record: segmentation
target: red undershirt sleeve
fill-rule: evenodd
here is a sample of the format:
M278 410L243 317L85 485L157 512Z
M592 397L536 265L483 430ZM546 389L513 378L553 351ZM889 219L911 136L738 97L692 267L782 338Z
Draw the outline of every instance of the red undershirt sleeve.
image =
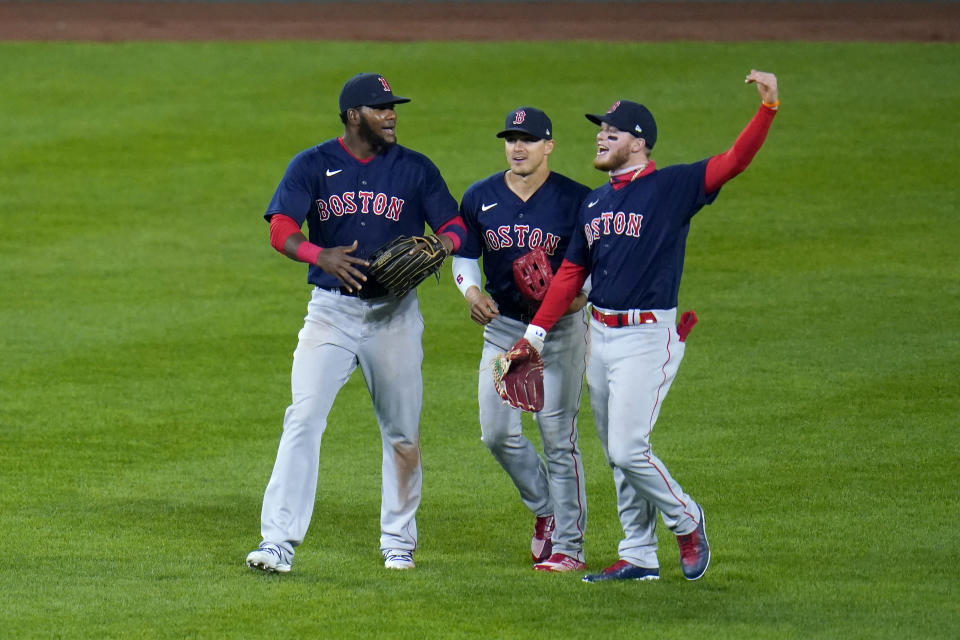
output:
M773 119L777 112L776 109L761 105L757 112L728 151L710 158L707 163L704 177L705 192L709 194L718 190L728 181L745 170L761 147L768 132Z
M531 323L545 330L549 331L563 315L579 292L588 275L588 269L565 259L550 283L547 293Z
M290 217L279 213L271 216L270 223L270 245L281 254L286 255L284 248L287 239L294 234L300 232L300 225ZM318 256L322 248L308 241L304 241L297 247L296 256L297 260L311 264L315 264Z
M290 217L283 214L273 214L270 220L270 243L272 247L280 253L284 253L284 245L287 239L292 235L300 231L300 225Z

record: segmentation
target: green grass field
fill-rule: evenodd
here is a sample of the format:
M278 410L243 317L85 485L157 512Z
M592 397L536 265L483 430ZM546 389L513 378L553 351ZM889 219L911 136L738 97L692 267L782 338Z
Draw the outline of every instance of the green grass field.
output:
M955 45L805 44L368 44L286 42L251 44L0 44L0 459L0 520L5 558L0 573L0 618L4 637L657 638L952 638L960 635L958 592L960 489L960 321L958 174L960 47ZM400 107L399 140L435 159L457 198L470 183L505 166L497 132L507 111L523 103L541 106L553 117L557 143L551 167L593 186L604 178L590 166L595 128L582 117L624 96L647 103L659 119L658 165L694 161L726 149L757 108L756 91L741 82L751 66L779 73L784 107L752 167L695 218L690 237L680 304L701 316L652 441L658 454L708 513L715 560L704 579L690 584L680 574L674 537L660 526L662 578L658 583L585 585L575 576L531 572L526 548L533 520L480 440L475 391L481 337L448 273L419 290L427 328L422 440L425 476L416 571L385 572L378 553L379 436L359 373L340 393L326 434L314 522L289 576L254 575L242 560L258 541L259 511L289 397L289 366L308 296L304 269L271 250L262 213L290 156L341 131L335 102L342 82L356 71L380 71L413 103ZM620 534L612 483L585 403L580 426L590 509L586 560L596 570L614 561Z

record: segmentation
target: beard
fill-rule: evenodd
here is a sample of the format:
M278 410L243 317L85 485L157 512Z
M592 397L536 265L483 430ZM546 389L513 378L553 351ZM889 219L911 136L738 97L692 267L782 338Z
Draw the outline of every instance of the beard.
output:
M625 165L628 162L630 155L628 147L622 147L615 152L608 151L606 155L602 158L595 157L593 161L593 165L596 169L604 171L613 171Z
M362 140L369 145L373 153L378 155L384 152L396 143L387 140L373 130L373 129L363 117L360 120L358 132Z

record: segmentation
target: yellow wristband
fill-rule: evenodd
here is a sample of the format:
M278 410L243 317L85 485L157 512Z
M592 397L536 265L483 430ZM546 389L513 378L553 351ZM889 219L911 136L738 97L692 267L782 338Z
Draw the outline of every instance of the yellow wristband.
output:
M762 106L772 109L776 110L779 106L780 105L780 101L779 99L772 103L769 103L764 101L762 102Z

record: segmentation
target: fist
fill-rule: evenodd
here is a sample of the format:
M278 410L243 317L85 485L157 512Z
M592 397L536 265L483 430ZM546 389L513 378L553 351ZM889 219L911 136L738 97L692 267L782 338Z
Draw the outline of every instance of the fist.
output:
M758 92L763 102L770 104L777 102L779 98L777 77L772 73L756 70L752 70L745 78L745 83L750 84L756 84Z

